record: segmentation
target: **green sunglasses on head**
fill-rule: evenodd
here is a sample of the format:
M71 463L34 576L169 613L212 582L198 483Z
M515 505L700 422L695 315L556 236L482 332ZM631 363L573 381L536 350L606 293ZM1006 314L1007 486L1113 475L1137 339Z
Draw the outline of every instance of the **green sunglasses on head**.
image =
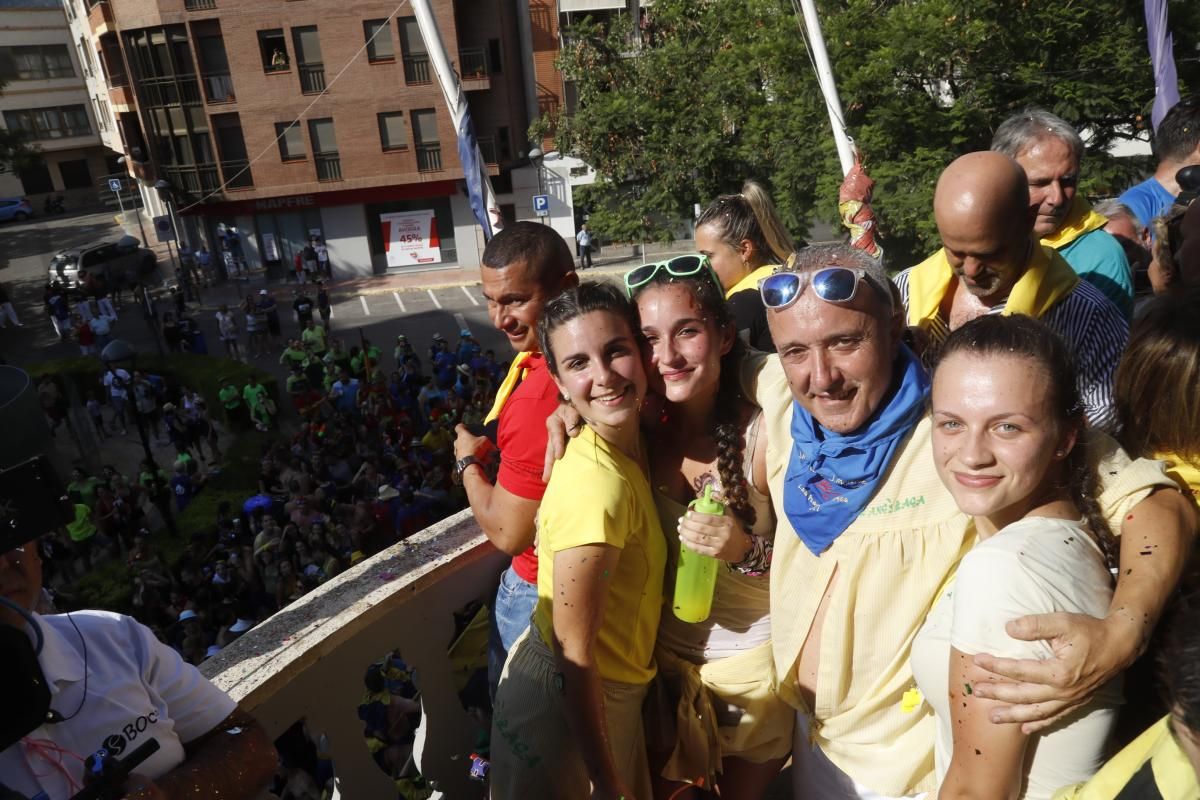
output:
M668 260L640 266L624 274L624 285L628 295L631 299L636 290L649 283L664 268L669 275L676 277L688 277L707 272L723 295L724 289L707 256L700 254L691 254L674 257Z

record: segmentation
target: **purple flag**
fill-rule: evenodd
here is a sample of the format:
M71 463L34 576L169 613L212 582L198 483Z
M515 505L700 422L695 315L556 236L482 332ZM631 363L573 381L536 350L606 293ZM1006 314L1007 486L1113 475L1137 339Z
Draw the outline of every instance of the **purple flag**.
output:
M1155 130L1169 110L1179 102L1178 80L1173 55L1173 39L1168 26L1167 0L1144 0L1144 10L1147 30L1148 46L1151 57L1155 81L1155 97L1151 117L1152 124Z

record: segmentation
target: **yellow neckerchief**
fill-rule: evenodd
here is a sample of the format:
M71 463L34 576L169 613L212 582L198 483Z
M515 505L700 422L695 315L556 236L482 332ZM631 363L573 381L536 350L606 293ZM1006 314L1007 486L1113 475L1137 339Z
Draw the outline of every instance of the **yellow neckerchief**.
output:
M771 265L764 265L754 270L735 284L734 286L727 291L725 296L727 300L736 293L749 289L753 289L757 290L759 282L772 274L779 269L779 265L775 264Z
M1171 717L1167 715L1151 726L1105 764L1085 783L1062 788L1054 793L1053 800L1106 800L1125 795L1124 791L1149 762L1153 787L1144 787L1146 793L1138 793L1137 797L1188 798L1197 797L1197 775L1169 727Z
M1021 314L1037 318L1042 316L1074 289L1079 280L1078 275L1056 251L1046 246L1032 247L1032 255L1024 273L1011 290L1005 304L1004 315ZM925 327L940 314L941 305L954 277L943 248L912 269L909 275L908 324L913 327Z
M1184 459L1172 453L1161 453L1153 456L1154 459L1166 462L1166 472L1177 484L1195 500L1200 501L1200 466Z
M535 354L528 352L520 352L514 358L504 379L498 388L492 408L484 420L485 425L489 424L498 418L504 404L515 389L524 378L528 370L522 364Z
M1062 225L1051 235L1040 240L1043 245L1059 250L1075 241L1085 234L1103 227L1109 221L1106 217L1094 211L1089 203L1082 195L1077 193L1074 198L1069 212Z

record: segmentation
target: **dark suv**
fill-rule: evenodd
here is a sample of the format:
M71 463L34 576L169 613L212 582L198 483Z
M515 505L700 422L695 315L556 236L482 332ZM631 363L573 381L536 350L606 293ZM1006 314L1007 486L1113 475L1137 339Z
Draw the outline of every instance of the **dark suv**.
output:
M109 287L132 284L155 272L157 265L157 255L152 251L138 246L135 239L127 239L131 246L116 242L107 241L61 251L52 258L48 271L48 281L61 283L68 288L78 288L81 273L87 272L102 276Z

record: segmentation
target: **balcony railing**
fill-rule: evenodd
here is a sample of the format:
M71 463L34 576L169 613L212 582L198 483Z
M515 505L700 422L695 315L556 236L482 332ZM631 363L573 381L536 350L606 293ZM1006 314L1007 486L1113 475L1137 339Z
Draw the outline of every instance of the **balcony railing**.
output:
M252 173L249 167L249 161L245 159L239 160L223 161L219 164L225 181L226 188L231 189L251 188L254 186Z
M405 79L407 84L422 84L431 82L429 58L427 54L418 54L416 55L405 55L403 59Z
M160 107L186 105L198 105L202 103L198 81L193 74L161 78L146 78L139 81L138 86L147 107Z
M342 176L340 164L340 155L337 153L314 153L314 159L318 180L323 182L328 181L338 181L342 180Z
M461 78L465 80L487 79L489 73L486 50L480 46L459 49L459 63Z
M203 10L214 9L217 7L216 0L184 0L184 6L185 10Z
M497 151L493 137L477 137L477 143L485 164L492 165L498 164Z
M220 190L221 183L217 163L207 163L190 166L166 165L162 167L168 178L175 186L194 194L206 194Z
M362 699L365 667L397 646L413 671L420 694L425 734L422 750L414 754L424 777L449 798L480 798L486 790L468 778L469 757L481 727L464 710L458 694L459 682L468 675L448 653L456 633L454 614L475 601L490 602L499 575L509 560L486 541L467 509L374 556L319 587L250 630L201 666L202 672L258 719L272 739L302 719L310 736L327 740L341 797L395 797L395 784L377 767L362 738L362 724L354 711Z
M433 144L416 144L416 153L418 170L422 172L434 171L438 171L442 170L442 163L440 142Z
M203 79L206 97L210 104L232 102L236 100L232 79L229 72L215 72L204 75Z
M326 85L325 80L325 71L322 63L299 64L299 74L302 93L307 94L319 93L325 90Z

